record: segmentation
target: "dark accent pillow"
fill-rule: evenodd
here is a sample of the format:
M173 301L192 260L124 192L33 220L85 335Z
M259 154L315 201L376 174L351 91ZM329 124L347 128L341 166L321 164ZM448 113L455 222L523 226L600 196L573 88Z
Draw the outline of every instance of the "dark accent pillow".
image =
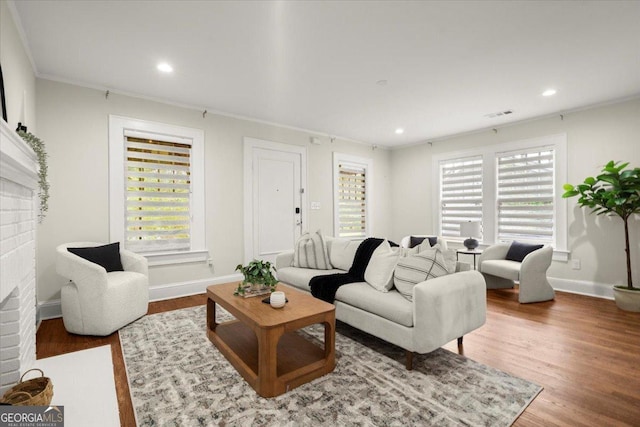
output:
M398 247L400 246L396 243L390 240L388 240L389 245L392 247Z
M427 238L431 247L435 246L437 243L437 237L420 237L410 236L410 241L409 248L412 248L419 245Z
M119 242L110 244L94 247L68 248L68 251L78 256L103 267L107 272L118 271L124 271L121 261L120 255Z
M421 244L425 239L425 237L420 237L410 236L410 239L409 248L412 248Z
M522 262L525 257L530 253L543 247L543 245L539 245L520 243L516 241L513 241L508 251L506 256L506 260Z

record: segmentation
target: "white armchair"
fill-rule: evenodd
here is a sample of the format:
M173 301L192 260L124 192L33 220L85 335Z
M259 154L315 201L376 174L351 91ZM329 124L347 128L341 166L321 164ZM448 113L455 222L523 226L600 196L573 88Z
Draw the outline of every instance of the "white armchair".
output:
M554 299L554 291L547 279L546 273L551 263L553 251L552 247L544 247L528 254L521 263L516 261L507 260L506 256L510 248L510 244L498 244L489 247L479 256L478 269L483 275L488 289L513 288L515 280L519 282L519 303L528 303L546 301Z
M104 268L68 251L68 247L90 247L103 245L101 243L83 242L60 244L56 249L57 253L56 270L60 275L71 280L61 288L62 313L65 329L72 334L106 336L147 313L149 297L148 284L148 268L146 258L127 250L120 249L120 256L124 271L115 271L107 273Z

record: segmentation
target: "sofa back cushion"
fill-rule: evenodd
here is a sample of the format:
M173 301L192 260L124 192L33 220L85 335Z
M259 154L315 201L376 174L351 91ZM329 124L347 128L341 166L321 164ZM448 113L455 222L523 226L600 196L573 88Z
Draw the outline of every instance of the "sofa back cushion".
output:
M337 269L348 271L352 266L356 252L361 242L338 238L331 238L329 241L329 255L332 266Z
M307 232L301 235L301 236L296 243L294 251L293 267L309 268L323 270L327 270L332 268L328 253L327 246L324 238L319 230L314 233Z
M394 284L398 291L407 299L412 301L413 289L418 283L434 278L449 274L446 265L443 255L439 249L432 249L423 251L413 255L399 258L394 275Z

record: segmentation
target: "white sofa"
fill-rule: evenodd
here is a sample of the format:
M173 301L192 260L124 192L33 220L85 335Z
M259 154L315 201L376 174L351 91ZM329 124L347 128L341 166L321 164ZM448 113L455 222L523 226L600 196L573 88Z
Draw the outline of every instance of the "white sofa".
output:
M461 344L463 335L483 325L486 319L486 286L482 275L476 271L469 271L469 264L457 263L456 273L421 282L413 289L413 301L409 301L394 289L385 293L375 289L365 282L352 283L341 286L335 295L336 319L405 349L407 356L407 369L412 369L413 357L414 353L428 353L455 339ZM335 268L330 270L320 270L292 267L294 253L290 251L279 254L276 259L276 268L279 281L305 291L310 292L309 281L314 276L345 272L350 268L357 248L360 242L340 239L328 238L327 243L330 260Z

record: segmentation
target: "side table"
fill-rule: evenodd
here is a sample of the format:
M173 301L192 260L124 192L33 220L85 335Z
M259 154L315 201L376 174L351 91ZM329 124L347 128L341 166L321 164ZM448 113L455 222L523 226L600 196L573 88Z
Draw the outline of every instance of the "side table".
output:
M459 260L459 255L461 254L468 255L472 255L473 257L473 265L474 271L476 268L476 258L477 256L482 254L483 250L475 250L461 249L457 249L456 252L456 260Z

